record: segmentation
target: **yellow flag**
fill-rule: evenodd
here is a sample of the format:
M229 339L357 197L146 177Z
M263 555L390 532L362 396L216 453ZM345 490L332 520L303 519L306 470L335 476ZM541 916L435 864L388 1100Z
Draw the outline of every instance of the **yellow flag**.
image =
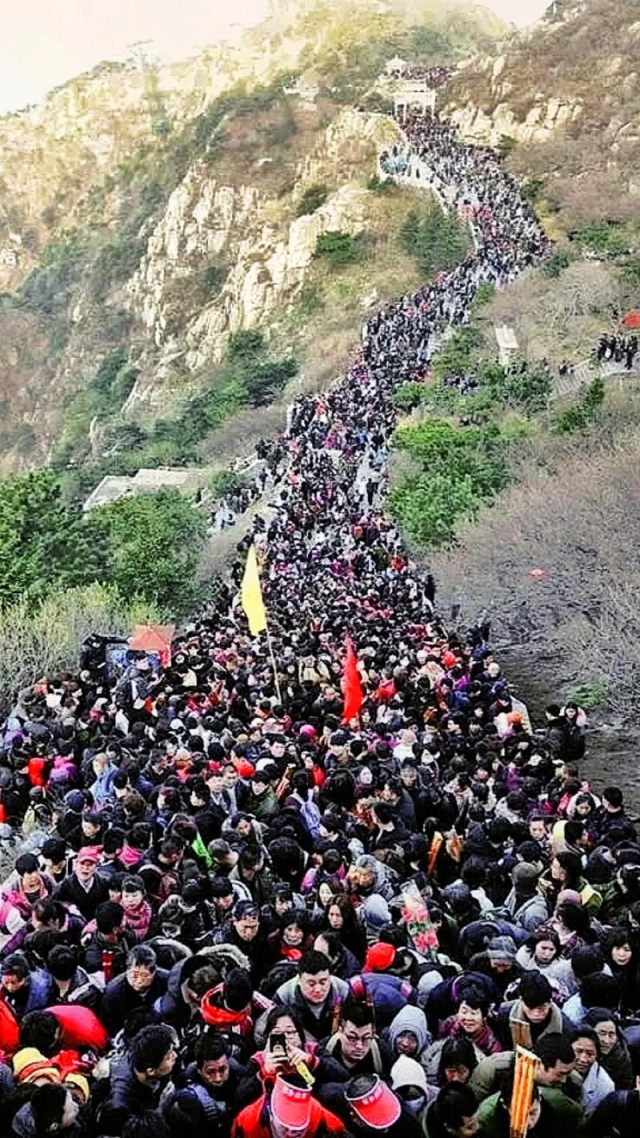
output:
M241 599L242 607L248 620L251 634L255 636L266 629L267 625L266 612L262 596L256 553L254 545L249 548L241 589Z
M510 1138L525 1138L529 1127L529 1114L532 1104L535 1081L540 1062L536 1055L517 1044L513 1089L510 1107Z

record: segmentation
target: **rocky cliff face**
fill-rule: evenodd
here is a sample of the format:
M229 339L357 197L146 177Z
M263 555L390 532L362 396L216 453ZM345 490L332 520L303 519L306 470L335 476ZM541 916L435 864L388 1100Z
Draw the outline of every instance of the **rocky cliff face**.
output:
M212 101L235 85L249 82L255 86L270 82L277 72L297 68L304 41L291 36L280 39L277 52L271 53L269 40L259 45L248 36L241 44L218 45L185 62L160 66L141 57L127 64L105 63L51 93L41 105L0 118L0 289L9 291L21 281L52 234L81 220L89 191L98 186L141 148L151 147L165 136L168 129L176 131L205 111Z
M446 108L469 140L497 145L507 138L518 144L514 165L517 172L565 183L553 187L554 204L563 205L578 194L574 180L589 178L602 204L604 217L617 201L620 209L626 196L636 193L638 159L640 155L640 69L635 65L640 47L640 23L635 0L594 0L578 5L557 0L546 18L528 32L515 35L491 55L473 58L458 72L447 93Z
M463 137L474 143L498 147L506 137L523 144L548 142L558 130L577 122L583 113L583 106L581 100L567 101L554 97L547 98L541 97L527 110L524 119L520 119L509 104L508 93L503 91L500 96L503 100L488 112L469 101L463 107L451 106L450 118L458 125Z
M311 153L300 161L291 195L294 203L305 186L316 183L335 187L324 203L314 213L294 218L284 204L255 185L226 186L195 165L170 197L166 210L150 236L142 263L127 285L129 310L151 335L155 349L155 370L143 372L126 409L131 414L142 403L152 407L162 396L162 377L177 354L190 374L221 358L229 333L267 325L272 314L285 311L299 293L314 257L318 235L335 230L355 234L366 229L371 195L356 179L375 172L377 152L397 139L398 132L387 116L348 111L329 124ZM231 265L220 294L193 316L179 334L171 331L171 311L176 287L216 257Z

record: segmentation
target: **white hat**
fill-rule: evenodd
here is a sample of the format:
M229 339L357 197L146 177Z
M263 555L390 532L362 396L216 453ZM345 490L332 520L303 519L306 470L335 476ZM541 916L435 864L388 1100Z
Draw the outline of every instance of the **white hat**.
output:
M427 1094L427 1082L425 1070L419 1062L409 1056L401 1055L391 1067L391 1084L394 1091L407 1086L416 1086Z

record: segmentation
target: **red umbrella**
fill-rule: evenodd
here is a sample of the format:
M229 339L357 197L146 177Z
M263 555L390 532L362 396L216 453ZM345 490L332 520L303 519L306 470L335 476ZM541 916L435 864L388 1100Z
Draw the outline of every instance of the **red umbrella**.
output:
M631 311L622 319L622 324L630 328L636 328L640 327L640 311Z
M132 636L129 640L130 648L157 654L163 666L168 668L171 658L171 642L176 628L172 625L136 625Z

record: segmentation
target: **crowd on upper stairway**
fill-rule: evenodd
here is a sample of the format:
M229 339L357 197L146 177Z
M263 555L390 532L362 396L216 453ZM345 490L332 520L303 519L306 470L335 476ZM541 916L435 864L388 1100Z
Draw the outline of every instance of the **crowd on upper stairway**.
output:
M414 65L404 67L401 73L401 77L406 80L423 80L428 87L435 88L443 86L449 82L454 73L454 69L446 65L433 66L431 67Z
M515 184L489 151L465 148L438 118L415 118L406 127L413 150L473 213L477 245L461 265L368 319L359 356L330 391L296 398L280 441L270 512L256 517L217 596L176 636L169 664L135 652L123 673L111 672L108 641L88 637L77 672L43 677L18 696L3 725L0 759L0 838L16 855L0 891L0 1103L4 1132L14 1138L183 1138L321 1138L328 1135L417 1138L508 1138L515 1047L525 1045L538 1059L528 1134L630 1138L639 1121L640 1028L640 843L618 786L595 793L585 773L587 717L577 704L551 705L536 732L492 652L485 620L464 632L449 632L437 614L434 582L417 574L394 524L383 513L388 447L395 424L394 389L424 371L447 324L465 322L476 288L484 281L503 283L542 254L545 240ZM258 551L270 636L251 637L237 594L250 540ZM346 720L342 685L347 633L354 649L363 702Z
M609 362L624 363L625 368L628 372L633 369L638 350L638 339L637 335L621 336L603 334L599 339L596 351L596 357L599 362Z

